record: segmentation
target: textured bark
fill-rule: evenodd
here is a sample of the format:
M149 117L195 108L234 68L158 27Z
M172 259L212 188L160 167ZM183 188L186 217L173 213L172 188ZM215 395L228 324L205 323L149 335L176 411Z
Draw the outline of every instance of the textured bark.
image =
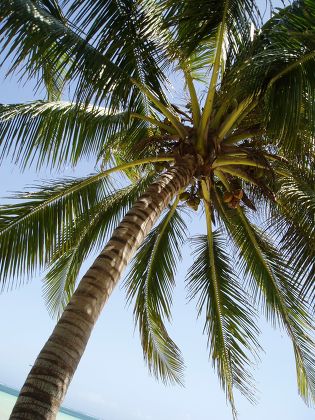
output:
M148 188L146 192L135 204L115 230L109 242L83 277L53 332L37 358L21 390L10 419L55 419L60 406L89 339L90 335L104 305L121 276L123 271L133 255L172 198L184 187L188 184L194 173L197 164L194 156L187 155L179 163L164 174Z

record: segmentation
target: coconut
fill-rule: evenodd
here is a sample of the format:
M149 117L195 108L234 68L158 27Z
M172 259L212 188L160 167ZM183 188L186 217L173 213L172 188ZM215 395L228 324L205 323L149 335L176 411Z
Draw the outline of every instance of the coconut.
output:
M186 201L187 205L195 211L197 211L200 203L200 199L197 197L193 197L191 198Z
M227 192L224 192L223 196L223 200L225 203L229 203L233 198L233 194L231 192L225 191Z
M182 192L179 196L179 198L181 201L185 201L189 199L190 195L189 193L185 191L186 192Z
M233 193L234 197L235 197L239 200L240 200L244 197L243 196L244 193L242 189L237 189L239 190L235 190Z

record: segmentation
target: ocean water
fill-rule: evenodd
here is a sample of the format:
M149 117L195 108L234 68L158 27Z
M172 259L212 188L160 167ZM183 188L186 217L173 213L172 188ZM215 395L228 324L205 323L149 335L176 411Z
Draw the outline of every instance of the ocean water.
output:
M0 420L8 420L18 395L18 391L4 385L0 384ZM73 410L65 408L62 408L57 416L57 420L72 420L76 419L85 420L98 420L97 418L86 415L82 413L76 412Z

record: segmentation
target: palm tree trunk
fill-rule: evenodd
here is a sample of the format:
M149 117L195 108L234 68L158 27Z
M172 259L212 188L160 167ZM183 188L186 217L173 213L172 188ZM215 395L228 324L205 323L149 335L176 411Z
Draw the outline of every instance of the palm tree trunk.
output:
M115 230L110 240L93 264L83 277L59 321L37 358L21 390L17 401L12 412L10 419L55 419L60 406L89 339L90 335L103 307L121 276L125 268L133 255L172 198L189 183L196 169L197 161L195 157L187 155L149 187L146 192L135 204Z

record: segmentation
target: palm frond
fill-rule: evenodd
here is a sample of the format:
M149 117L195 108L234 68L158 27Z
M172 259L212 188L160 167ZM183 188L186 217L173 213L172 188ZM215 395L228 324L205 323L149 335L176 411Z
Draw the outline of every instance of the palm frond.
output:
M298 158L302 162L306 153L314 152L315 109L314 104L315 81L314 74L315 55L314 30L315 9L313 0L300 0L277 12L255 35L250 45L238 55L225 80L225 89L226 95L239 101L254 94L264 106L264 124L267 129L267 133L273 140L273 144L281 148L287 157Z
M176 200L172 207L153 231L148 236L134 258L129 275L126 281L127 295L129 302L135 300L134 314L136 323L139 327L144 356L150 370L156 377L160 378L165 382L175 382L182 383L183 362L180 351L174 342L169 336L163 321L164 316L169 321L171 316L172 290L174 286L174 277L176 269L176 264L180 258L180 249L186 237L187 228L177 208L178 200Z
M225 247L221 232L217 229L210 238L206 235L201 235L193 239L195 260L188 273L187 277L190 299L198 296L198 316L205 312L206 319L204 328L208 338L208 343L213 363L218 373L222 387L225 389L227 397L232 406L234 415L236 415L233 392L233 387L237 388L253 402L254 396L254 388L252 378L247 369L252 363L249 356L250 352L256 357L259 346L255 338L259 332L254 321L256 314L234 273L231 267L231 263Z
M109 175L114 172L121 172L123 175L125 170L131 167L148 163L161 161L160 157L135 161L111 168L87 177L79 179L69 179L45 183L44 185L35 187L35 191L28 193L22 193L14 197L22 202L15 204L8 204L0 207L0 280L3 289L8 278L13 278L17 275L24 276L30 274L49 263L52 253L60 248L64 251L62 237L65 227L71 225L77 218L85 217L85 222L89 223L89 210L108 195L112 188ZM144 170L142 176L147 175Z
M116 63L123 67L127 74L148 86L155 92L161 92L159 80L163 80L164 76L160 69L167 64L165 55L168 37L163 36L164 31L161 24L160 9L155 1L151 0L147 1L122 0L118 2L114 0L79 0L71 1L67 0L65 3L70 5L68 15L76 26L85 31L87 40L92 42L96 49L101 53L109 57L113 57Z
M149 41L150 31L141 33L143 39L135 38L129 48L127 43L125 47L120 44L129 30L129 40L134 34L130 33L130 25L149 25L150 17L142 21L129 18L129 29L125 25L121 25L121 19L116 21L111 39L104 38L107 48L98 49L88 42L88 38L70 22L66 23L55 16L40 3L30 0L9 0L0 4L0 13L2 24L0 33L2 40L2 45L7 52L4 60L12 59L11 71L14 71L22 66L23 72L31 76L38 74L48 63L62 73L67 81L72 80L76 85L75 97L78 101L99 103L105 101L107 106L117 111L121 104L143 104L143 95L133 83L132 77L142 83L142 76L139 72L139 65L145 73L144 81L158 94L163 97L160 85L163 75L157 62L152 56L153 52L159 50L155 47L152 51L152 45ZM115 16L121 12L116 2L106 2L111 4L110 12ZM144 69L142 59L149 68ZM66 55L70 60L62 60ZM136 27L137 34L140 28Z
M175 0L161 0L160 2L163 6L165 10L165 23L176 35L176 41L181 50L187 52L188 56L197 49L199 45L215 36L222 21L225 8L228 10L226 27L227 37L231 47L238 48L237 42L234 39L234 35L240 37L242 33L248 29L249 22L256 21L259 14L256 2L252 0L226 0L219 2L212 0L203 1L199 0L192 2L188 0L179 2Z
M67 179L60 181L48 182L43 185L35 187L35 191L28 193L22 193L14 197L21 202L1 206L0 213L0 275L2 288L10 286L6 284L8 279L13 279L17 276L21 279L32 276L36 270L44 267L50 260L52 251L64 246L60 240L60 236L67 225L72 224L75 219L84 215L88 220L90 208L94 206L111 192L111 181L101 173L90 177L78 179Z
M42 6L44 10L46 10L53 16L57 19L61 21L66 23L66 19L63 11L61 6L61 2L58 0L35 0L35 2Z
M257 305L261 306L267 317L273 324L277 324L284 327L293 344L296 362L297 379L299 392L306 403L314 402L315 390L315 344L311 334L315 328L308 312L308 308L299 297L299 290L295 287L289 267L281 255L272 245L263 232L251 223L240 208L223 215L226 227L235 245L239 260L239 269L248 281L247 286L249 292L254 299Z
M61 101L65 86L67 82L66 78L66 74L64 70L65 65L72 60L66 55L59 58L59 62L52 63L50 57L50 53L48 52L46 61L43 65L42 72L42 78L46 88L47 96L48 101ZM40 77L37 84L40 85Z
M89 106L63 101L35 101L30 103L9 105L0 105L0 159L2 160L9 155L16 163L20 163L23 168L35 161L38 168L44 165L49 165L57 167L69 164L75 165L82 157L89 158L97 158L101 150L110 146L115 134L130 129L134 132L145 125L140 121L134 121L128 124L128 117L126 113L110 114L106 108ZM130 137L126 136L126 141Z
M314 301L315 297L315 290L314 286L315 274L315 249L314 245L315 241L315 183L314 176L309 170L308 174L305 170L299 173L293 172L291 177L279 179L280 186L277 195L277 205L270 211L270 218L268 222L269 229L274 233L279 244L279 248L288 264L292 269L296 286L300 288L300 298L306 301Z
M66 62L71 60L69 56L65 55L55 62L50 60L50 52L48 51L47 55L47 59L42 69L42 77L46 88L48 100L55 101L60 100L66 83L65 73L61 70L65 66ZM67 21L61 8L57 0L46 0L40 1L37 2L54 17L58 20L67 25ZM38 81L40 84L40 77ZM55 44L54 46L51 48L55 48Z

